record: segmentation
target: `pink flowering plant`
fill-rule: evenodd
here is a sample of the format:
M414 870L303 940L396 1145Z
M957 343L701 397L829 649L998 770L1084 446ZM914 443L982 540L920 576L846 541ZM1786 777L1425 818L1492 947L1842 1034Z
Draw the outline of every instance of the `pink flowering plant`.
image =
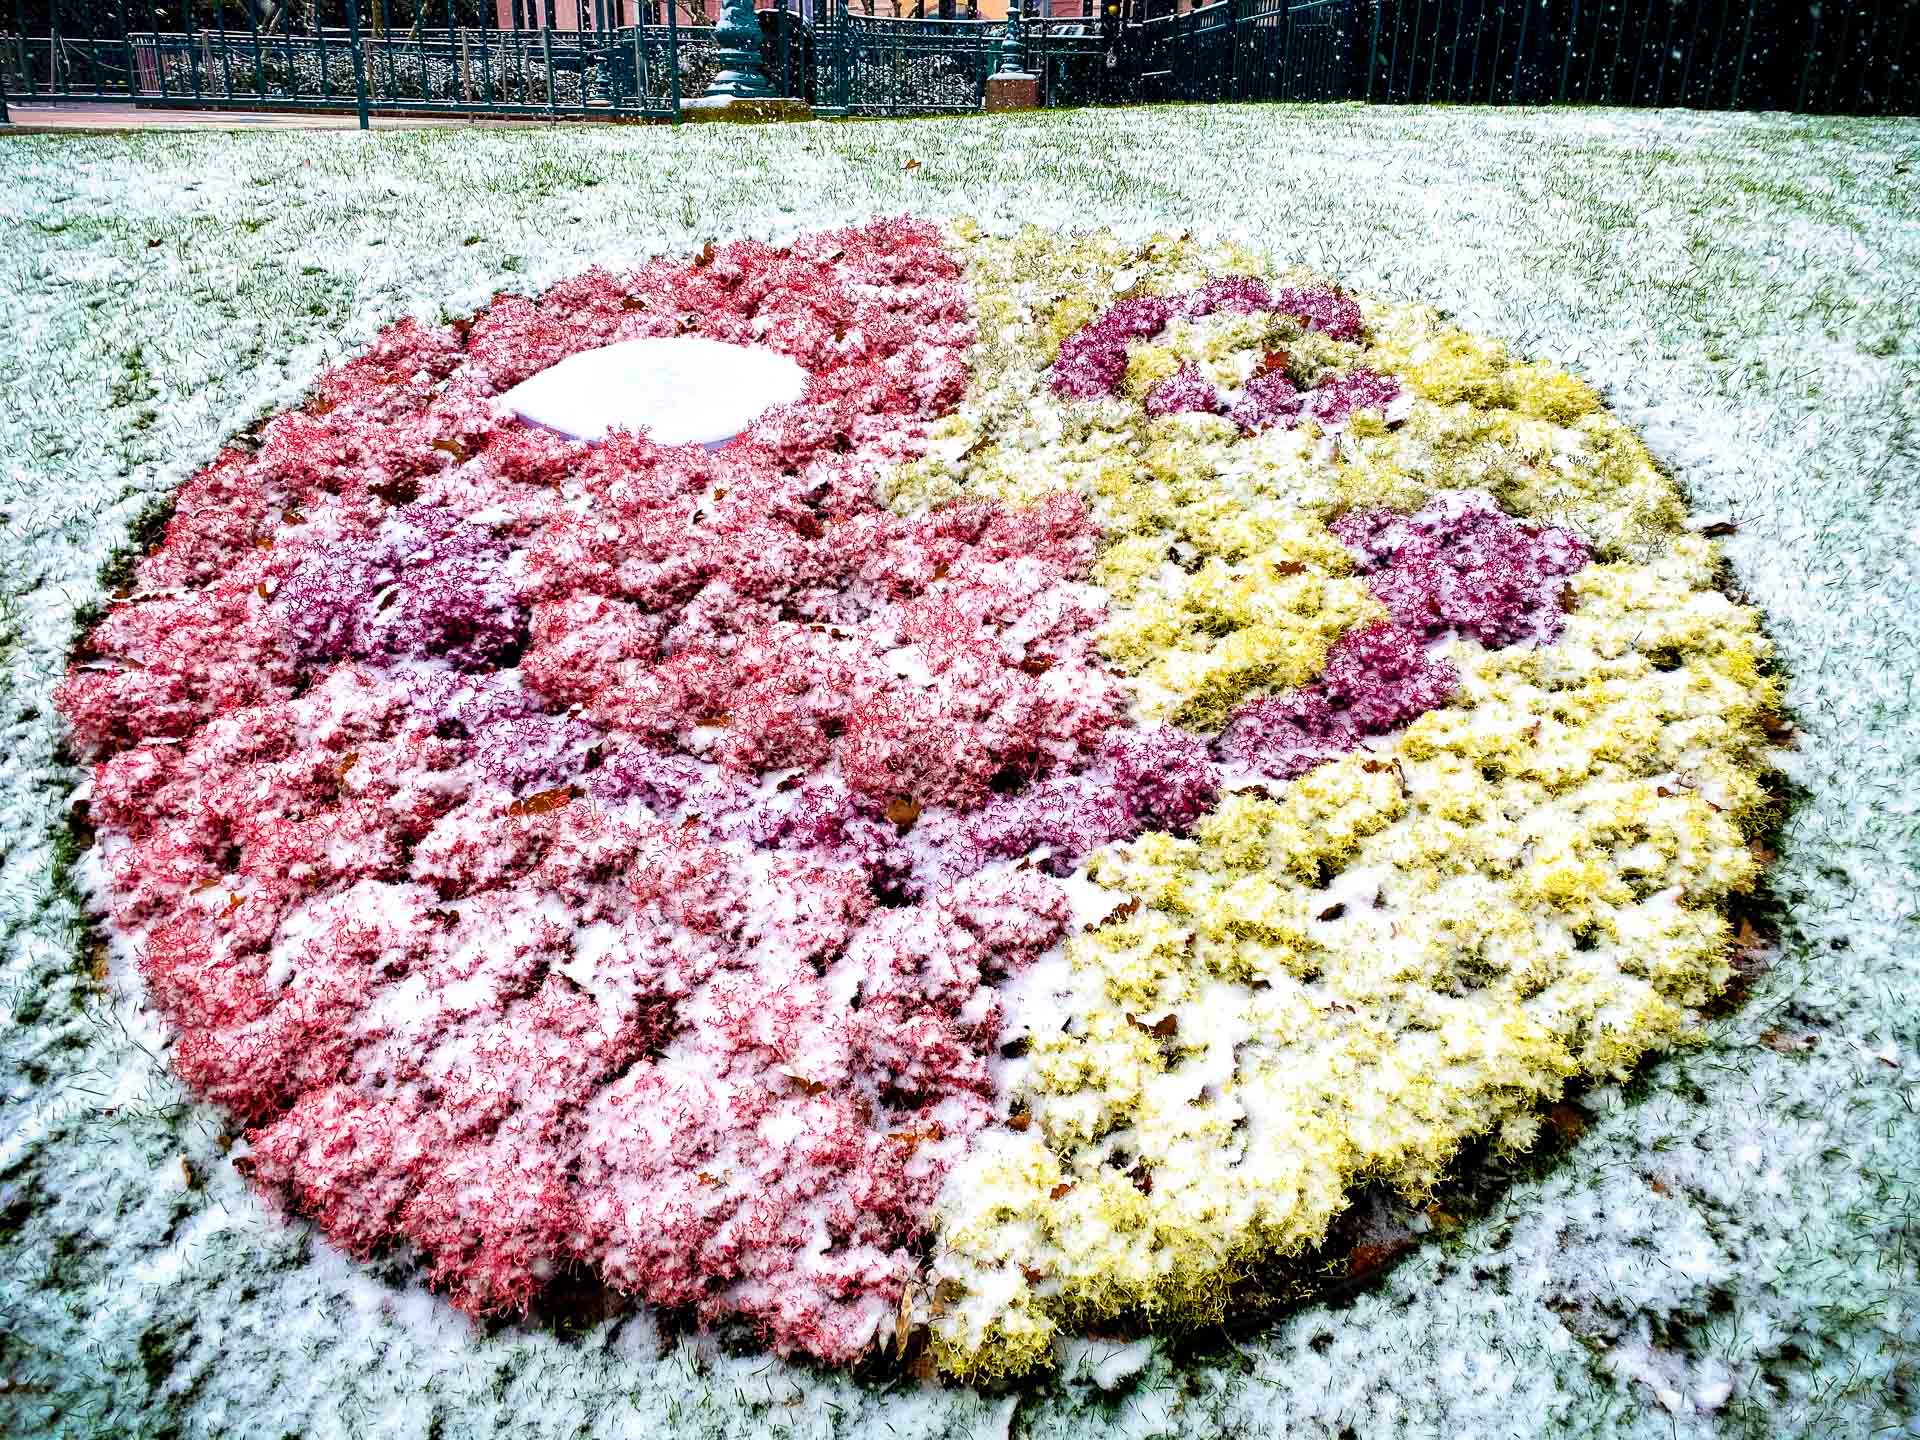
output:
M938 1185L971 1134L999 1119L989 1067L1001 1019L990 986L1056 942L1069 916L1063 892L1039 871L981 870L1048 844L1065 856L1192 811L1210 783L1196 742L1122 735L1123 695L1091 650L1103 606L1084 582L1095 534L1072 495L1024 511L985 501L902 520L873 503L872 471L924 451L926 426L959 400L971 327L955 264L931 227L899 222L570 281L536 300L504 298L468 326L400 324L262 431L257 452L232 448L185 486L163 541L92 636L59 697L77 742L96 759L92 811L108 837L113 921L144 938L143 978L176 1031L179 1073L249 1126L243 1167L354 1255L408 1241L455 1304L476 1314L519 1310L569 1265L652 1302L756 1321L778 1347L851 1360L897 1310ZM620 340L681 333L773 346L809 370L808 390L714 454L622 433L593 448L500 416L493 396L572 353Z

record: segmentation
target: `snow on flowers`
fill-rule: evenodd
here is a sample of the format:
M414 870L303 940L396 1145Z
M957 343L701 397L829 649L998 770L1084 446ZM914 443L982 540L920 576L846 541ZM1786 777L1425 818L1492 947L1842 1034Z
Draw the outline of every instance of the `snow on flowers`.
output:
M570 1269L648 1302L754 1323L774 1346L841 1363L924 1330L946 1370L992 1377L1043 1363L1057 1328L1125 1311L1208 1314L1246 1260L1314 1245L1362 1175L1420 1193L1468 1138L1528 1145L1539 1103L1677 1039L1727 976L1724 897L1751 882L1769 680L1756 616L1714 588L1714 555L1638 442L1577 382L1448 328L1427 310L1379 305L1230 246L978 234L898 221L584 277L444 328L406 321L185 485L165 537L84 644L59 699L92 775L102 901L175 1033L175 1068L249 1127L241 1161L258 1184L355 1255L407 1244L454 1303L476 1314L521 1310ZM622 340L684 334L774 348L808 370L807 390L714 452L617 432L592 447L502 417L496 396L569 355Z

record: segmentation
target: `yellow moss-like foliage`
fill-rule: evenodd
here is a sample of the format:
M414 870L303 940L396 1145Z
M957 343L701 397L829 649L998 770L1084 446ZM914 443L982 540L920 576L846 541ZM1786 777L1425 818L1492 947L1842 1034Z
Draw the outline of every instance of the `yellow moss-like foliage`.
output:
M1462 1147L1483 1136L1516 1150L1534 1142L1538 1110L1578 1077L1621 1076L1647 1051L1684 1042L1728 976L1725 900L1756 877L1748 841L1765 816L1763 718L1779 699L1757 615L1716 590L1713 542L1685 533L1678 491L1583 382L1445 325L1432 310L1362 302L1369 329L1361 343L1329 342L1273 316L1183 319L1132 352L1121 398L1061 403L1043 383L1075 297L1181 291L1220 271L1272 275L1259 257L1167 238L1142 246L1029 232L1006 240L971 239L966 253L983 335L974 390L927 460L903 468L885 493L904 510L952 492L1026 500L1063 485L1083 492L1104 532L1092 578L1111 600L1101 651L1130 684L1135 714L1214 732L1245 699L1307 683L1341 633L1382 617L1326 522L1355 505L1413 509L1444 489L1483 488L1510 512L1576 528L1599 557L1569 582L1564 631L1553 644L1491 651L1457 638L1442 650L1461 677L1453 700L1397 733L1290 782L1231 788L1183 835L1152 832L1094 854L1087 877L1129 905L1068 942L1053 1000L1066 1019L1037 1032L1009 1096L1030 1118L961 1160L942 1193L926 1314L939 1364L963 1378L1001 1378L1043 1363L1054 1334L1134 1307L1177 1323L1217 1316L1226 1285L1258 1256L1311 1249L1364 1178L1423 1197ZM1398 379L1412 397L1403 415L1357 414L1337 436L1305 426L1247 436L1221 416L1144 417L1138 398L1189 362L1220 385L1241 384L1279 343L1303 379L1360 364Z

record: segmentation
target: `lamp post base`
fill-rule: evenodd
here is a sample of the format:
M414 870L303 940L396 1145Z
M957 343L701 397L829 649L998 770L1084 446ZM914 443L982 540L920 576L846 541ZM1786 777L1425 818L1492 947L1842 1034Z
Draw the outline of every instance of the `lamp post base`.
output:
M1039 76L1025 73L1001 72L987 77L984 109L989 113L1034 109L1039 107Z

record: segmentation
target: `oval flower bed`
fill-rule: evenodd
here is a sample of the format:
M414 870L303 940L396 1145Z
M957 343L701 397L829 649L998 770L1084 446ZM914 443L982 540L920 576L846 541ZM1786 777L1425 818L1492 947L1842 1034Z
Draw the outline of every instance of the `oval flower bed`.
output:
M943 1369L988 1378L1043 1363L1055 1331L1129 1311L1198 1319L1254 1258L1311 1249L1364 1180L1420 1196L1472 1138L1522 1150L1570 1080L1623 1074L1646 1050L1680 1041L1729 975L1725 897L1752 882L1771 683L1756 615L1715 588L1715 555L1639 442L1577 381L1447 327L1429 310L1371 302L1237 248L890 223L585 276L446 328L406 320L184 486L163 540L85 643L59 698L92 776L101 902L173 1031L180 1076L247 1127L234 1154L260 1187L356 1256L408 1245L452 1302L475 1315L519 1311L569 1269L650 1303L752 1321L776 1348L843 1363L924 1330ZM503 416L495 397L571 354L628 339L685 334L776 349L809 372L808 390L713 452L619 432L591 447Z

